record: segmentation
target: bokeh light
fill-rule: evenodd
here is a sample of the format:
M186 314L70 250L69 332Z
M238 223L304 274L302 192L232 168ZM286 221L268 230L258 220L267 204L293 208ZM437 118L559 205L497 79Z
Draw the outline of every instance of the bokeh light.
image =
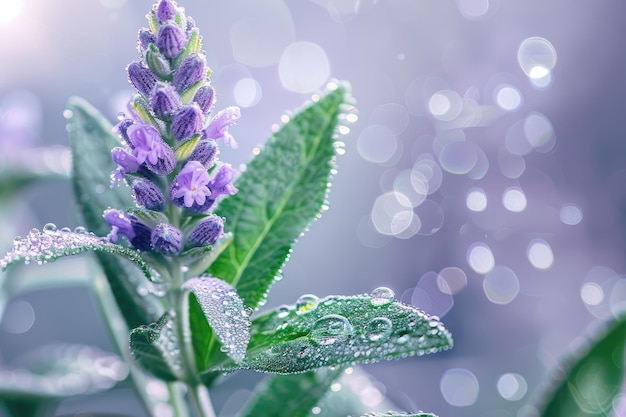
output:
M546 116L537 112L533 112L527 116L524 122L524 133L530 145L536 150L544 153L553 149L556 142L553 126Z
M549 75L556 63L557 59L556 50L550 42L544 38L540 37L531 37L524 40L520 45L518 51L518 62L525 74L532 79L542 79Z
M246 108L255 106L261 100L262 94L261 86L255 79L247 77L241 79L235 84L233 93L236 102L238 106Z
M497 383L497 389L499 394L505 399L509 401L517 401L522 399L526 394L528 387L527 383L524 377L516 373L507 373L499 376Z
M437 285L439 289L442 293L453 295L459 292L467 286L467 277L465 273L461 268L455 267L447 267L442 269L439 273L437 277Z
M0 10L2 11L0 14L0 25L7 24L13 21L17 18L21 11L23 6L23 0L0 0Z
M383 164L391 160L398 150L399 146L398 138L391 129L383 125L371 125L364 128L357 140L357 149L360 155L366 160L371 162Z
M489 10L490 5L489 0L457 0L457 6L459 10L464 17L468 19L475 19L480 18L486 15Z
M525 210L527 206L527 199L525 194L520 188L516 187L509 187L504 191L502 199L503 204L506 209L512 212L521 212Z
M281 57L278 68L279 76L283 87L291 91L299 93L311 93L320 89L326 82L330 75L330 67L327 55L323 48L312 42L299 41L291 44L286 48Z
M448 292L441 289L439 274L429 271L422 276L413 290L411 298L411 304L415 306L429 314L442 318L452 309L454 302L452 295ZM458 282L453 285L458 285Z
M459 407L469 406L475 403L478 397L479 391L479 384L475 375L469 370L461 368L453 368L446 371L443 375L440 382L440 390L445 400L451 405Z
M468 209L475 212L479 212L484 211L487 207L488 202L486 193L482 188L478 187L474 187L467 191L466 200L466 205Z
M598 283L592 282L588 282L582 285L580 292L581 297L584 303L590 306L595 306L600 304L604 299L604 292L602 288Z
M469 173L476 164L478 160L478 156L476 151L476 147L472 143L465 141L453 141L444 146L439 156L439 160L441 167L449 173L461 175Z
M526 168L526 162L523 156L514 154L509 152L504 146L498 150L497 159L500 170L505 177L512 179L516 179L522 176Z
M404 194L397 192L389 192L383 194L376 199L373 206L371 214L371 221L377 231L382 234L402 238L408 238L413 236L420 230L421 226L420 219L414 214L411 202Z
M564 224L571 225L576 225L580 223L583 218L583 214L581 208L574 204L566 204L561 207L559 214L561 220Z
M510 85L501 85L496 88L495 93L495 100L498 106L504 110L509 111L513 111L518 109L522 104L522 96L520 91L516 88Z
M467 261L472 270L479 274L487 274L495 267L495 259L493 253L489 247L489 246L481 242L476 242L470 246L467 252Z
M529 243L527 251L528 261L536 268L542 270L547 270L553 265L554 261L554 257L551 246L543 239L534 239Z
M463 102L459 94L451 90L441 90L431 96L428 102L428 110L433 117L441 121L450 121L456 118L460 114L463 109Z
M489 301L495 304L508 304L514 300L518 294L520 290L519 280L513 270L505 266L495 266L492 270L487 273L483 281L483 289Z
M18 301L14 301L7 305L3 315L1 324L4 331L13 334L20 334L28 332L35 322L35 312L31 304L26 301L20 300Z

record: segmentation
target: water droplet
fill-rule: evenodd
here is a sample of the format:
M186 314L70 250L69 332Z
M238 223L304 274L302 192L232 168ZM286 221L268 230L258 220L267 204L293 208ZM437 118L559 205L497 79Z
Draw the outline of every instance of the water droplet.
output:
M55 224L51 223L47 223L43 228L43 231L46 232L54 232L57 230L57 226Z
M378 287L372 291L371 296L371 304L374 306L383 306L388 304L393 301L395 294L390 288L384 287Z
M342 341L348 338L353 332L353 328L348 319L340 315L331 314L318 319L313 325L309 337L312 343L319 345L328 345L333 344L338 341Z
M66 108L63 112L63 117L67 119L69 119L73 116L73 112L71 110L67 109Z
M283 305L277 308L277 317L280 318L284 318L288 316L289 314L289 307L285 305Z
M301 296L300 296L296 302L296 314L303 314L315 310L320 299L316 296L311 294L306 294Z
M120 121L124 120L126 117L125 113L123 112L119 112L117 115L117 119Z
M79 226L74 229L74 233L81 234L87 234L87 231L85 227Z
M367 327L367 337L370 341L375 342L381 343L389 339L393 329L392 322L388 318L384 317L377 317L370 322Z

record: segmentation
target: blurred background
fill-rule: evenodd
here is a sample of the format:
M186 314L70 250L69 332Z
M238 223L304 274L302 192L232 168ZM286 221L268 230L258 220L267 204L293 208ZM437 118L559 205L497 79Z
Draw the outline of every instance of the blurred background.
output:
M359 110L358 119L341 128L346 153L337 157L338 169L329 199L330 208L295 247L282 280L274 285L266 307L294 302L304 292L318 295L367 293L382 284L394 290L399 299L441 317L455 338L455 348L436 355L366 366L375 379L374 388L362 393L362 402L375 408L385 394L404 411L426 410L442 416L513 417L531 415L535 391L562 355L582 344L585 333L626 304L625 252L626 164L626 114L625 5L619 1L604 2L468 0L249 0L211 1L189 0L179 2L200 28L218 96L217 109L233 104L242 107L242 119L231 131L241 146L235 151L222 147L221 159L237 167L249 160L255 147L263 143L287 111L301 105L334 78L349 81ZM123 68L138 57L136 35L152 2L145 0L0 0L0 149L7 161L33 146L69 144L62 115L67 97L80 94L114 120L132 93ZM87 290L79 287L26 294L9 301L0 326L0 355L7 364L24 350L49 341L80 342L113 349ZM60 226L78 227L69 182L57 181L33 186L20 196L1 235L7 245L14 236L51 221ZM142 413L130 390L63 403L58 415L94 410ZM245 373L230 379L216 391L214 402L221 416L232 416L237 403L259 376ZM82 264L70 260L28 270L41 276L56 268L79 276ZM46 158L37 162L62 170L68 167L68 159ZM615 414L624 413L618 400Z

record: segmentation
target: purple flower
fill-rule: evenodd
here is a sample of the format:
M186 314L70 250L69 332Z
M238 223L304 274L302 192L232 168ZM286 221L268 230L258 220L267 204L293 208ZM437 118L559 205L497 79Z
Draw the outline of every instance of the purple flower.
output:
M165 152L165 147L167 146L161 138L158 131L153 126L138 124L133 124L127 128L128 137L133 147L133 154L140 165L147 160L152 164L157 164L159 159L163 157Z
M157 46L164 56L171 59L179 55L185 46L187 41L186 37L182 30L174 23L165 23L159 30L157 36Z
M234 172L230 164L223 164L219 169L212 180L210 181L208 186L211 191L211 198L216 199L222 195L232 195L236 194L238 190L232 183L234 176Z
M132 193L137 205L145 208L149 210L159 211L163 211L165 207L165 199L162 192L158 186L148 179L142 178L135 178L132 183Z
M177 176L170 190L170 197L173 203L181 207L191 207L195 204L200 206L206 203L207 197L211 195L211 190L206 186L210 183L210 178L204 166L199 161L188 161Z
M159 83L155 89L154 89L150 98L150 104L156 116L160 118L170 118L182 105L180 97L174 89L169 84Z
M217 145L214 139L203 139L199 141L187 160L192 160L200 162L207 169L213 166L217 152Z
M157 7L156 11L156 15L160 23L163 23L168 20L173 19L177 12L176 7L171 1L167 0L161 0Z
M152 73L150 69L137 62L133 62L127 67L128 77L131 84L139 91L145 95L149 95L157 80L153 73Z
M171 126L171 132L174 137L180 141L187 139L200 132L203 124L203 115L200 109L196 104L193 104L188 106L184 106L173 118Z
M156 39L154 35L149 29L143 28L139 30L138 35L138 48L140 52L146 50L150 44L156 42Z
M219 216L212 214L198 223L188 235L188 243L193 246L202 246L211 245L215 243L223 233L224 220Z
M140 164L134 156L130 154L124 149L120 147L116 147L111 150L112 158L115 163L118 164L118 168L114 171L111 177L111 189L114 185L122 180L124 175L128 173L133 173L138 171L140 167Z
M217 113L204 131L204 137L214 139L218 139L223 138L225 143L233 148L237 148L238 144L228 130L229 126L237 123L240 117L240 108L235 106L230 106Z
M182 93L204 78L205 72L205 58L198 54L192 54L185 59L175 71L173 77L173 85L175 86L176 90Z
M151 245L153 250L162 254L170 256L178 254L182 248L183 244L183 238L182 233L178 229L171 225L166 223L158 223L152 232L151 237Z
M193 100L196 104L197 103L204 114L208 114L212 109L214 103L215 93L214 89L210 84L205 84L198 89L195 94Z
M103 216L104 220L113 228L107 237L110 241L115 242L118 240L120 234L126 237L134 248L141 250L151 250L150 239L152 231L149 226L142 222L138 218L123 211L115 209L109 209L104 211Z

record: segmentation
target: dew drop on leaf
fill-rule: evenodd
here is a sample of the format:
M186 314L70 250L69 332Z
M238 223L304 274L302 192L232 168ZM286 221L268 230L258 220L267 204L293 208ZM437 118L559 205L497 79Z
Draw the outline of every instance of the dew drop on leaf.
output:
M353 326L346 317L335 314L331 314L318 319L313 325L309 334L309 338L312 343L319 345L328 345L333 344L338 341L343 341L353 334Z
M46 232L54 232L57 230L57 226L53 223L48 223L43 227L43 231Z
M296 314L304 314L311 311L315 310L320 299L316 296L311 294L307 294L300 296L296 302Z
M378 287L372 291L371 296L371 304L375 306L382 306L386 305L390 303L394 300L395 294L390 288L384 287Z
M372 320L368 325L367 330L367 337L370 341L375 342L383 342L387 340L390 336L392 332L393 328L392 323L388 318L384 317L377 317Z

